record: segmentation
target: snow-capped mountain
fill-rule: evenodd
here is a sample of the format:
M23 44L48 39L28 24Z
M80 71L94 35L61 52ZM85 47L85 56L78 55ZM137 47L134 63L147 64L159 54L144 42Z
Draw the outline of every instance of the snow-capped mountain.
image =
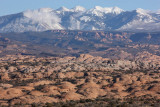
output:
M83 7L79 6L76 6L76 7L69 9L65 7L61 7L61 8L55 10L50 8L43 8L36 10L28 10L20 13L3 16L0 17L0 32L15 32L36 31L42 31L58 29L75 30L111 30L130 31L159 31L160 29L160 11L154 12L146 10L140 9L141 8L131 11L125 11L117 7L113 7L105 8L99 6L95 6L94 8L88 10Z
M129 21L125 24L118 29L120 30L125 30L134 31L132 30L137 31L159 31L160 29L160 15L156 14L158 13L153 13L153 12L142 9L138 8L140 9L137 9L131 12L136 15L132 15L131 20Z
M124 11L124 10L121 9L117 7L104 8L99 6L95 6L93 9L89 9L87 12L88 14L92 14L93 15L102 17L106 14L110 14L109 13L113 14L117 14L117 15Z

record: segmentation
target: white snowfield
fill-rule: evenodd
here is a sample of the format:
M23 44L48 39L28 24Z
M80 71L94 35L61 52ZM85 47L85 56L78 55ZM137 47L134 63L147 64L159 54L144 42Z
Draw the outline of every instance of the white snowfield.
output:
M0 32L17 32L36 31L57 30L57 29L72 30L110 30L131 31L160 31L160 10L156 11L152 11L146 10L139 8L135 10L131 11L125 11L117 7L105 7L95 6L94 8L90 9L84 9L86 8L80 6L76 6L75 8L69 9L65 7L61 7L61 8L55 10L50 8L43 8L36 10L28 10L20 13L3 16L0 17Z

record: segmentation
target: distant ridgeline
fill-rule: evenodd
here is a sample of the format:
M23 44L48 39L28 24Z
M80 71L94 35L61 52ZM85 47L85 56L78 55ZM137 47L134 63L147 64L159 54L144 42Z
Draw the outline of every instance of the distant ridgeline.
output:
M80 6L76 6L75 8L69 9L62 7L58 9L54 10L50 8L41 8L37 10L28 10L20 13L3 16L0 17L0 32L17 32L36 31L57 30L55 29L63 30L108 30L129 31L149 31L151 32L160 30L160 14L158 11L156 12L145 10L139 8L135 10L131 11L125 11L117 7L104 8L99 6L95 6L94 8L88 9L88 10Z
M85 53L95 56L101 56L106 58L117 59L128 59L132 60L136 58L136 56L140 54L141 53L148 53L149 56L154 55L158 57L160 54L160 34L159 32L151 33L137 33L131 32L109 31L91 31L69 30L48 30L50 31L39 32L35 32L13 33L1 33L0 42L0 56L14 54L30 55L39 56L57 56L61 57L70 55L71 56L78 56L81 54L87 54Z

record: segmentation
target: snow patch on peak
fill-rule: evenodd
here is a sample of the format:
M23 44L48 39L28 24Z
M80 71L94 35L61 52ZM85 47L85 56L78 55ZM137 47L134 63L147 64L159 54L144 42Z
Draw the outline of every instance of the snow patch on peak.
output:
M86 22L91 21L91 18L88 16L83 16L79 19L82 21Z
M141 8L137 8L136 11L137 13L145 15L148 14L149 11L145 10Z
M112 12L116 14L121 14L119 13L124 12L124 10L118 7L112 7Z
M56 10L59 11L69 11L71 10L63 6L58 9Z
M71 9L75 12L85 11L86 9L83 7L81 6L77 6Z
M110 13L115 14L119 14L125 10L123 10L117 7L108 7L110 8L104 7L105 8L98 6L96 6L92 9L88 10L88 13L93 14L97 16L103 16L103 14L107 14Z
M95 6L94 9L98 10L103 11L104 8L100 6Z

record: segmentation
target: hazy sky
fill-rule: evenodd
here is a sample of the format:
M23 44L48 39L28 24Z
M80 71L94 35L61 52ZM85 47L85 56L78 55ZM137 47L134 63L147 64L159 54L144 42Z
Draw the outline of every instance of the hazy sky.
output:
M60 8L58 7L64 6L68 8L72 8L78 5L82 6L88 9L98 5L98 6L107 7L112 7L116 6L125 10L133 10L137 8L141 8L149 10L159 10L160 8L160 0L0 0L0 16L9 14L16 13L29 9L36 9L45 7L49 7L55 9Z

